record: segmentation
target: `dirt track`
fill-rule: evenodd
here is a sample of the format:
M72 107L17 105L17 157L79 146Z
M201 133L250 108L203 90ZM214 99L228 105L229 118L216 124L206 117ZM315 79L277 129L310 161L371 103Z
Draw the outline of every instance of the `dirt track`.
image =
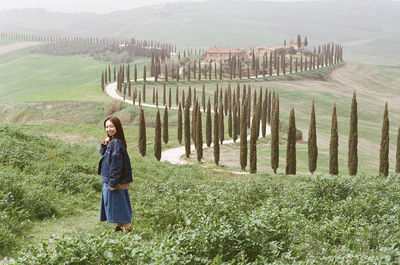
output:
M0 55L6 54L6 53L17 50L22 49L29 47L34 46L39 44L39 42L17 42L9 45L3 46L0 47Z

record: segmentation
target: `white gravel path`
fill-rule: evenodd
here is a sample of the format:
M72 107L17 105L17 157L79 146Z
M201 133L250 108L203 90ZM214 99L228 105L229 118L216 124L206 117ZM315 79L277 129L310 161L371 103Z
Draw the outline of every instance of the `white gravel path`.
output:
M189 163L182 158L185 156L185 146L181 146L179 147L173 148L163 151L161 157L161 161L165 162L169 162L172 164L187 164ZM117 83L116 82L106 85L105 92L112 98L120 101L124 101L123 97L119 96L117 92ZM146 107L156 108L158 106L144 103L141 103L141 106ZM266 135L271 135L271 129L269 125L267 125L266 130ZM234 143L233 139L223 141L223 145ZM133 104L133 100L125 99L125 102L129 104ZM195 150L195 146L191 144L191 152ZM237 174L247 174L244 172L230 172ZM205 144L203 144L203 149L210 148ZM178 109L178 107L171 107L171 109ZM149 78L146 80L150 81L153 80ZM238 138L236 142L241 142ZM260 136L261 134L261 126L260 128ZM212 143L210 147L214 147ZM248 140L251 138L248 136Z

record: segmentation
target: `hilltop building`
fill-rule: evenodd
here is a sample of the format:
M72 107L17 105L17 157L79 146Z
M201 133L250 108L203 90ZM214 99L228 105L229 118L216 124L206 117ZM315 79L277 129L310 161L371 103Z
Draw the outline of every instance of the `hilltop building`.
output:
M229 60L229 56L233 56L235 55L242 61L246 60L247 58L247 52L240 49L236 49L228 47L223 48L219 47L211 47L206 50L204 58L204 62L221 62L219 61L225 62Z
M266 52L269 56L270 53L275 51L276 50L285 50L289 49L285 46L271 46L267 47L261 46L249 46L246 51L248 58L251 58L254 50L254 53L256 57L264 56Z
M290 43L291 48L292 47L297 51L299 48L297 43L298 42L293 40L293 39L291 39L289 45ZM304 48L304 42L301 42L301 46L300 48Z

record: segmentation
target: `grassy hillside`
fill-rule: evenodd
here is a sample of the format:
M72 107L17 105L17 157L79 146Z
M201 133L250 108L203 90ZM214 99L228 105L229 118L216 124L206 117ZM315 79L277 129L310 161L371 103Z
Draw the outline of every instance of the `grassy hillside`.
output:
M19 253L13 256L18 264L66 263L77 262L89 264L96 263L100 259L108 263L124 262L155 263L171 261L186 264L195 264L231 262L242 264L253 262L263 263L274 262L278 264L295 262L340 264L347 263L361 263L398 262L398 229L399 178L396 174L386 179L366 176L358 177L261 176L253 178L233 176L204 170L197 166L174 166L131 154L133 163L134 181L130 191L133 210L133 232L125 235L107 233L113 228L106 225L99 226L96 212L86 215L100 200L98 189L98 179L93 175L96 155L95 148L78 145L69 146L47 138L27 135L15 129L2 126L3 148L10 155L1 161L0 180L8 185L1 185L3 193L13 204L0 204L1 214L9 214L12 208L22 210L13 214L12 224L2 222L3 232L18 228L18 235L33 236L33 245L27 249L26 244ZM53 212L57 213L51 222L34 222L31 228L20 222L27 219L22 213L47 216ZM83 212L71 218L58 218L59 214ZM34 158L38 150L49 159L39 161ZM3 237L2 241L10 249L12 237ZM44 234L54 231L56 235L50 242ZM61 237L69 227L77 229ZM40 208L33 212L32 204ZM38 237L45 241L37 244Z
M121 38L154 39L166 42L174 43L179 47L207 47L215 45L222 46L245 47L256 44L265 45L281 45L284 39L288 40L296 38L297 34L308 37L310 46L314 46L331 41L343 43L371 40L379 40L376 45L369 46L357 45L347 51L349 58L353 58L359 61L380 64L399 65L391 56L397 56L398 52L392 49L387 49L391 44L391 38L399 35L400 9L400 3L396 1L380 1L376 0L362 1L307 1L285 2L255 1L220 1L188 2L184 1L115 12L103 15L85 14L64 14L39 10L26 10L2 12L0 18L0 31L11 31L53 34L62 32L82 36L105 36Z

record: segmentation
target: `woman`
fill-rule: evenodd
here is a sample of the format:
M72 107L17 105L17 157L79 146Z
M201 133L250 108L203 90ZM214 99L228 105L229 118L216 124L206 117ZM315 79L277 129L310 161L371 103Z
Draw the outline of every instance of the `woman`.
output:
M118 223L114 231L130 231L132 214L130 200L128 192L130 182L132 182L132 172L130 160L127 151L126 141L120 120L116 117L108 117L104 122L104 128L108 137L101 143L100 152L102 157L99 163L99 167L98 172L101 176L103 182L102 193L101 206L100 221L106 221L109 223Z

